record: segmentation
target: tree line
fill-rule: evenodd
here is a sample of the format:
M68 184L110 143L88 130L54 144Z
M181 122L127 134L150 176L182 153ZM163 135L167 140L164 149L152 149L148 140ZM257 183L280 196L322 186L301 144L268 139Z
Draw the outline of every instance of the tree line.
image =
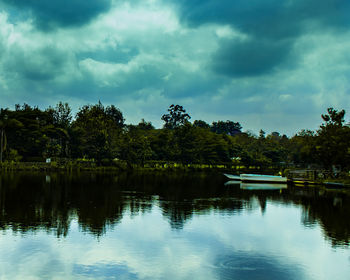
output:
M316 164L328 169L338 166L347 171L350 166L350 127L344 123L345 111L328 108L326 114L322 115L322 123L317 131L303 130L290 138L275 131L268 135L261 129L258 136L248 132L243 132L240 123L229 120L225 121L220 120L209 124L202 120L190 121L191 117L181 105L171 105L161 118L165 125L160 129L156 129L151 123L142 119L137 125L126 124L122 112L115 105L105 106L100 102L93 105L86 105L80 108L74 118L69 103L60 102L55 106L43 110L26 104L16 105L14 110L0 108L0 161L43 161L48 158L84 159L92 160L101 165L109 165L116 161L125 161L128 166L141 165L151 161L159 161L174 162L182 164L233 164L258 167L262 168L270 166L280 167L293 166L303 167Z

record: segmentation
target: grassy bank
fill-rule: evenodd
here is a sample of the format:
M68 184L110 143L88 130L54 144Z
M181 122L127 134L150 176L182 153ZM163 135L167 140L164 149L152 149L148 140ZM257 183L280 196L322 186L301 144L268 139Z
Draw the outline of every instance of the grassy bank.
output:
M63 160L53 161L49 163L43 162L6 162L0 163L0 170L5 171L74 171L78 170L85 171L113 171L117 172L134 170L135 171L141 170L154 171L176 171L185 172L202 171L226 173L238 174L241 173L255 173L274 174L278 174L281 168L277 167L270 167L262 169L261 167L226 164L184 164L175 162L153 161L146 162L142 165L128 163L124 161L113 161L97 163L92 160L83 160L80 159L76 160Z

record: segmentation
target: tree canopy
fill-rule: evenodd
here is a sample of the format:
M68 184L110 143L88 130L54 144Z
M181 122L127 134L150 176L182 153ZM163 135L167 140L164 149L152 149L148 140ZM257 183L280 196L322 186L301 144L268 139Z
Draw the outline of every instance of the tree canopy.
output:
M100 102L96 104L82 106L74 116L68 103L59 102L55 107L50 107L44 110L25 104L21 105L15 104L15 110L0 108L0 160L5 161L44 161L46 157L66 158L73 159L83 158L93 160L100 164L109 164L116 159L125 161L130 167L134 164L143 165L148 161L178 162L184 164L196 163L201 164L238 164L246 166L254 166L263 168L269 166L300 166L318 165L328 169L338 166L345 170L350 170L350 128L345 123L345 111L328 108L327 113L320 115L323 121L317 131L302 130L294 136L289 138L285 135L275 132L267 134L261 129L258 136L242 131L241 123L230 120L221 120L215 121L210 125L202 120L196 120L191 124L189 115L181 105L171 105L168 109L168 113L160 117L164 122L164 127L160 129L155 128L152 123L143 119L136 125L126 124L122 112L114 105L105 106Z
M169 114L164 114L161 119L165 122L164 127L170 129L174 129L179 127L187 123L191 117L190 116L183 107L183 106L171 104L168 110Z

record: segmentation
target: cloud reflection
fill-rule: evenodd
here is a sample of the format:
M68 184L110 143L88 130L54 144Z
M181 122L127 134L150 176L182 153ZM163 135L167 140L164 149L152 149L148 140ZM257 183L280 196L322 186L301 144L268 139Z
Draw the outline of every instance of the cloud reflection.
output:
M89 277L94 279L103 277L103 279L117 279L121 280L126 279L139 279L135 273L130 272L127 266L118 264L108 263L98 263L93 265L89 265L75 264L73 268L73 275L84 276Z
M258 280L264 280L277 279L281 280L296 279L305 279L305 276L300 267L290 264L284 265L276 258L266 255L259 255L254 253L244 252L235 252L229 255L218 256L215 263L216 265L215 269L219 275L219 279L232 279L249 280L253 279Z

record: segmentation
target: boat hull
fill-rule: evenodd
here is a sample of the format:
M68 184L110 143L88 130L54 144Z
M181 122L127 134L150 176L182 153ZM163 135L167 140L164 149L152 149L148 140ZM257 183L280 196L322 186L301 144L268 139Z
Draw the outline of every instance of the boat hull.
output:
M278 183L287 183L287 177L268 175L250 174L241 174L240 177L242 182L259 182Z
M228 174L224 173L224 174L228 179L236 181L241 181L241 180L240 176L236 175Z
M287 177L269 175L251 174L241 174L239 177L238 175L224 174L227 178L234 181L251 182L271 183L287 183Z

